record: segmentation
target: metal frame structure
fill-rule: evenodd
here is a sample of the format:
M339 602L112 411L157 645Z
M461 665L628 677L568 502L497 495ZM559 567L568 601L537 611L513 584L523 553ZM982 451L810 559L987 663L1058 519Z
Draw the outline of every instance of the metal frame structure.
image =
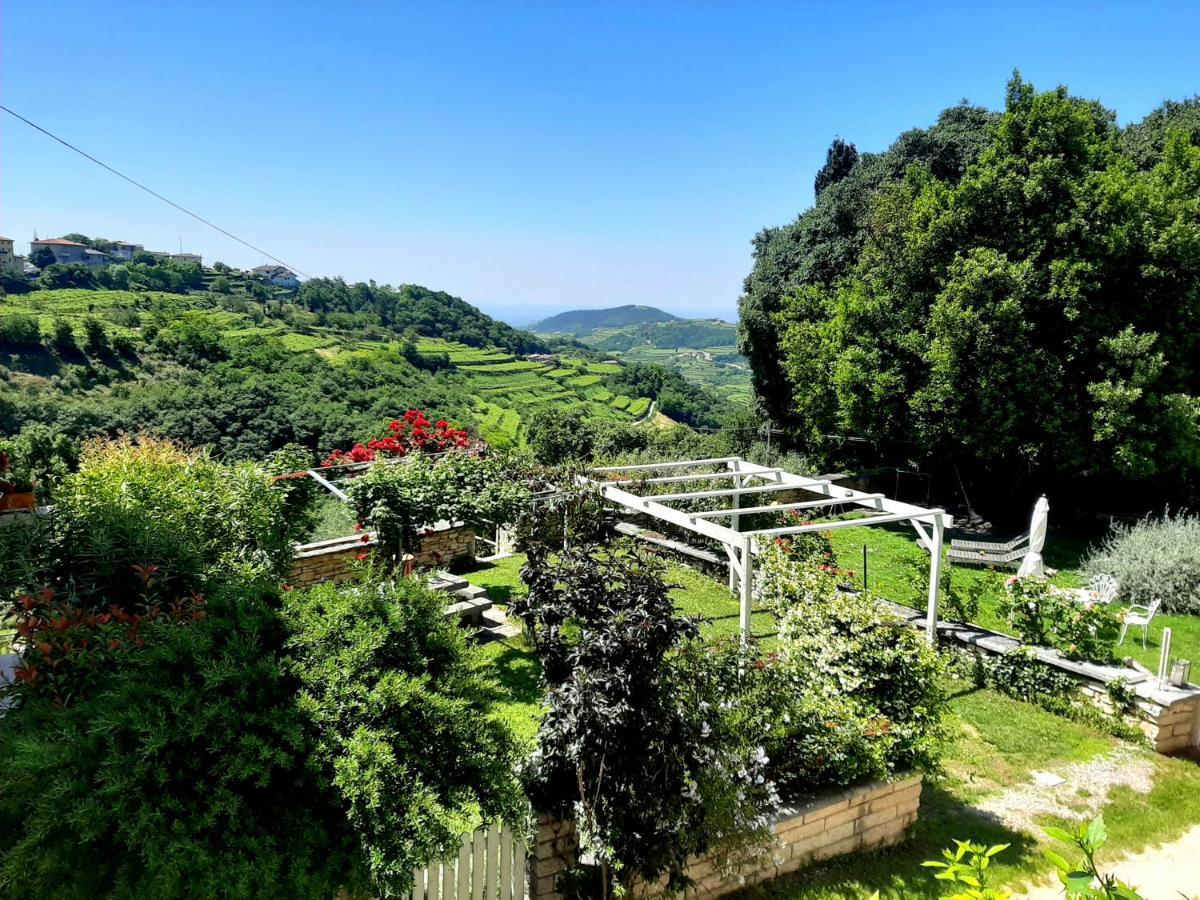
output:
M740 600L740 622L743 639L750 633L755 544L759 536L777 537L817 531L908 521L915 529L918 542L931 553L926 638L935 643L944 533L953 523L952 517L939 508L926 508L833 484L831 480L793 474L782 469L754 464L738 457L717 458L622 466L593 467L583 479L597 485L604 498L633 512L651 516L721 543L728 557L730 590L738 593ZM872 513L864 517L743 531L739 528L741 515L808 510L818 511L847 506ZM786 491L812 493L813 498L766 505L742 506L741 498ZM670 502L721 498L729 503L722 509L692 512L666 505ZM681 489L661 494L639 494L637 488L648 485L679 485ZM687 491L687 482L730 481L729 487ZM728 518L727 526L711 520Z

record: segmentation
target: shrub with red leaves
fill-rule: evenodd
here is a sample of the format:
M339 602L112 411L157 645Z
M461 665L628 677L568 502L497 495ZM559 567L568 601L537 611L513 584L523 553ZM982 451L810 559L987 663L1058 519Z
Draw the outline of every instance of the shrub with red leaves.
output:
M78 697L101 671L107 670L121 657L144 646L143 630L147 625L163 623L184 624L204 619L204 595L199 593L167 603L141 604L134 613L113 602L105 612L90 611L69 597L61 597L47 586L39 592L22 595L13 606L20 656L14 683L7 691L18 693L31 693L48 698L58 706L65 706Z
M365 445L356 442L348 451L335 450L322 463L322 467L350 463L371 462L378 458L402 457L412 453L438 453L453 449L464 449L472 446L471 438L465 430L453 428L444 418L431 423L424 413L411 408L399 419L391 421L388 425L389 434L381 438L371 440Z

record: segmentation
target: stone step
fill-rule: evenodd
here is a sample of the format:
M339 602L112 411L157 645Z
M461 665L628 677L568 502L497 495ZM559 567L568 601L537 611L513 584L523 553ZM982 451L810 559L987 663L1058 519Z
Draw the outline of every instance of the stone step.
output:
M485 598L460 600L447 606L444 611L444 615L448 618L457 618L462 624L479 625L484 612L492 608L492 602Z
M485 588L468 584L467 586L453 591L454 595L463 599L472 600L482 598L487 596L487 591Z
M479 624L478 635L478 640L485 643L494 640L506 640L518 637L521 633L521 626L517 620L508 618L503 610L496 608L492 608L484 613Z
M430 576L429 581L430 586L436 590L440 590L452 593L470 586L468 581L464 578L444 572L435 572Z

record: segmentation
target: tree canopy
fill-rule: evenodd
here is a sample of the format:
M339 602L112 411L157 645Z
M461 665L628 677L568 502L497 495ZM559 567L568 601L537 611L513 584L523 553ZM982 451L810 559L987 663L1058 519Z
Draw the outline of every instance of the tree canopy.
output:
M1195 131L1171 128L1194 104L1169 105L1122 133L1112 112L1061 87L1044 93L1014 75L1000 116L963 105L945 111L929 131L907 132L881 157L866 156L790 227L760 233L743 303L742 347L753 363L758 398L773 419L787 425L795 441L815 456L833 456L825 436L850 434L934 468L956 466L969 482L1000 497L1029 478L1093 478L1191 488L1200 455L1200 371L1196 368L1200 295L1200 152Z

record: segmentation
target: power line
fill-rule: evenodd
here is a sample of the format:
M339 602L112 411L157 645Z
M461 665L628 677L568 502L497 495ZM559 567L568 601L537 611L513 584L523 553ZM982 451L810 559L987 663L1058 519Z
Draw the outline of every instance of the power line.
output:
M224 235L306 278L312 277L295 267L177 203L99 160L85 151L7 107L0 104L0 109L122 179Z

